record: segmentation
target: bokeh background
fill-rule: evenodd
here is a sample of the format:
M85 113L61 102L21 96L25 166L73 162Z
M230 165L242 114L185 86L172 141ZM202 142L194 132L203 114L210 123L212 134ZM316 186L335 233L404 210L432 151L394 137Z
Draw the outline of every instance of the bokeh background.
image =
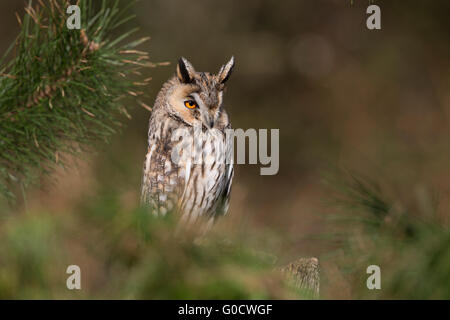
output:
M300 257L318 256L322 265L322 297L348 299L364 297L412 298L414 287L373 293L365 288L366 270L358 256L345 255L332 236L337 230L328 218L338 210L329 204L332 192L323 180L330 168L341 168L357 172L374 180L396 207L409 208L420 216L433 215L435 226L443 228L448 242L450 174L449 126L450 122L450 26L448 1L373 1L382 8L382 30L371 31L366 28L366 11L369 1L332 0L240 1L208 1L145 0L131 7L138 18L123 28L139 24L139 35L153 37L142 49L149 51L153 62L171 62L171 66L162 66L147 71L152 80L145 103L151 106L162 83L174 73L177 59L181 56L188 58L199 71L215 71L234 54L236 65L224 100L234 128L280 128L280 170L276 176L259 176L259 165L238 166L235 174L230 212L219 224L218 230L273 247L277 262L281 265ZM64 272L49 284L24 275L34 272L32 268L19 271L17 254L3 252L0 259L9 259L10 264L2 269L3 297L129 297L105 285L115 272L126 273L132 269L109 269L115 254L105 257L103 245L96 249L94 244L112 232L108 214L118 207L125 211L134 209L138 205L143 161L146 151L147 126L150 113L137 105L131 110L132 120L127 122L126 128L101 150L84 154L67 170L42 178L40 186L28 191L9 212L2 215L0 231L13 252L21 252L27 258L30 251L37 256L43 273L63 270L70 260L87 270L85 295L54 289ZM23 13L24 1L6 0L0 3L0 50L5 50L19 31L14 12ZM432 288L421 291L423 298L449 298L450 277L444 267L441 291L435 294ZM54 260L52 246L63 238L65 257ZM423 255L411 253L408 263L414 265L432 253L422 249ZM400 253L395 250L373 264L400 259ZM192 297L188 294L155 295L149 290L143 297ZM47 241L48 247L33 248L33 236ZM352 234L355 229L348 223L344 234ZM450 257L446 246L439 254ZM361 254L374 248L364 245ZM353 272L343 266L359 266Z

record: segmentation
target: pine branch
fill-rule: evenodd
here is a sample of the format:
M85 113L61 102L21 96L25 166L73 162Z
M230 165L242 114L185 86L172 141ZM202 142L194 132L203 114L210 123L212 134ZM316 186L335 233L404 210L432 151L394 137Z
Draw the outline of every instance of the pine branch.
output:
M124 98L131 97L136 101L138 96L143 94L142 89L151 79L133 80L142 68L157 66L150 61L147 53L134 49L149 38L138 39L123 45L118 45L129 40L136 29L131 30L113 39L110 32L134 17L124 15L124 11L119 9L119 1L103 1L100 9L95 12L93 3L89 0L78 1L82 14L82 30L69 30L66 26L68 0L52 0L45 2L39 0L33 4L31 0L22 19L18 18L22 30L12 48L16 54L6 65L3 58L0 62L0 193L9 197L13 196L14 184L26 185L33 180L33 175L50 172L55 165L64 165L64 155L78 154L87 147L101 141L105 141L121 127L120 115L130 117L124 104Z

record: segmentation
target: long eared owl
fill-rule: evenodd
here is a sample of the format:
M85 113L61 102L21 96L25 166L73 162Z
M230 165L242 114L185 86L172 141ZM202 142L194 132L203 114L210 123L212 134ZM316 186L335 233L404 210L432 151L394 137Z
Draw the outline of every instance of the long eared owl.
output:
M180 58L175 75L164 84L158 95L150 118L148 136L148 149L144 165L141 202L149 206L159 215L164 215L169 212L179 213L181 221L190 224L204 220L209 225L219 216L225 214L228 209L229 199L234 170L232 161L233 141L227 138L227 129L231 129L229 117L223 106L223 93L234 66L234 57L224 65L216 75L205 72L196 72L192 64L184 58ZM194 134L197 129L200 134Z

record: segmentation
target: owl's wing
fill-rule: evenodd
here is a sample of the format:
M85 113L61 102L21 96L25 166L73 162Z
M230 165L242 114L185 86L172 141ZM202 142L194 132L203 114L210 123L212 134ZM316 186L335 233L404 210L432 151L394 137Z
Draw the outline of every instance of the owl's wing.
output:
M226 167L226 173L224 186L222 194L220 195L218 201L218 205L215 214L217 216L221 216L226 214L229 208L231 190L232 182L234 175L234 168L233 164L227 164Z
M218 200L218 205L216 208L215 216L220 216L225 215L228 211L229 207L231 190L232 182L234 175L233 150L234 152L233 141L226 138L225 141L226 147L225 170L225 174L223 187L222 192ZM229 124L227 128L232 128Z

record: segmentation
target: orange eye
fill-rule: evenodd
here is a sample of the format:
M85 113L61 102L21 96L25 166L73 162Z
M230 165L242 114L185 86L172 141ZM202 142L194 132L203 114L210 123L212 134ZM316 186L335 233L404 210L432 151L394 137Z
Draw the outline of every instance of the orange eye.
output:
M189 108L190 109L195 109L197 107L197 103L191 100L188 100L184 102L185 107Z

